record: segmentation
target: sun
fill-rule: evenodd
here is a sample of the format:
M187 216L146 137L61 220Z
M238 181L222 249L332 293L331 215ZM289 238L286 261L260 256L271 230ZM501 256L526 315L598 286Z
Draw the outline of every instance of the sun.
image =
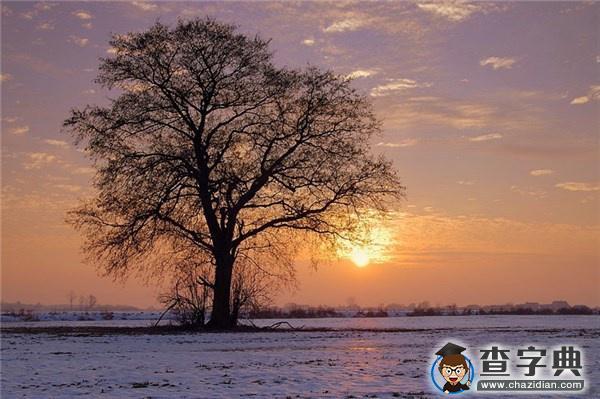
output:
M391 228L385 224L383 219L374 218L370 219L364 218L360 223L354 233L353 237L346 239L340 238L337 244L337 255L350 261L359 268L363 268L369 265L381 264L387 262L390 258L389 252L395 241Z
M362 268L368 265L370 261L370 258L368 252L365 248L358 247L354 247L351 252L349 257L353 263L357 266Z

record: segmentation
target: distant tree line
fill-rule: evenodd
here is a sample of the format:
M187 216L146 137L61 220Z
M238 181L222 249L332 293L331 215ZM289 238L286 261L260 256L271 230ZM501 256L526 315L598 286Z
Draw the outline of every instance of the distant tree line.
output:
M353 317L357 318L366 317L389 317L388 312L382 309L370 310L359 310L352 315L339 311L332 307L318 306L320 307L300 307L287 310L275 307L261 308L253 309L245 314L246 317L252 319L273 319L277 318L282 319L309 318L336 318Z
M326 318L330 317L332 318L345 317L343 314L337 311L332 307L320 307L302 308L297 308L286 310L274 307L254 309L248 312L247 317L251 319L269 319L300 318Z
M416 308L406 314L409 316L454 316L477 315L590 315L598 313L584 304L567 308L553 309L545 308L541 309L521 308L517 307L509 309L491 309L487 310L483 309L475 309L439 308L435 308L431 307L427 308Z

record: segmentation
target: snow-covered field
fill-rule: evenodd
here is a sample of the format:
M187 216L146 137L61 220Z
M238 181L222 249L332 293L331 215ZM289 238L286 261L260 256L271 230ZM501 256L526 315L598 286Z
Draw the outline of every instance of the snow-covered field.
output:
M210 333L157 335L105 334L64 334L60 333L26 334L10 332L10 327L24 324L3 321L1 343L2 386L1 398L214 398L261 397L292 398L435 397L439 396L430 384L428 372L439 345L449 341L460 342L471 348L483 347L491 343L519 346L533 344L545 347L567 344L576 344L584 350L583 371L588 387L583 397L599 397L600 365L600 316L471 316L467 317L407 317L372 319L329 319L287 320L294 326L335 328L339 330L318 332L298 331L214 334ZM123 320L103 321L101 325L120 325ZM253 321L258 325L271 325L275 320ZM70 325L81 325L88 322L70 321ZM40 327L41 321L27 324Z
M112 312L90 311L61 311L57 312L10 313L4 313L0 315L0 322L7 327L49 327L72 326L96 326L119 327L140 327L153 325L159 318L162 312L156 311L118 311ZM174 317L170 314L166 314L160 324L169 324Z

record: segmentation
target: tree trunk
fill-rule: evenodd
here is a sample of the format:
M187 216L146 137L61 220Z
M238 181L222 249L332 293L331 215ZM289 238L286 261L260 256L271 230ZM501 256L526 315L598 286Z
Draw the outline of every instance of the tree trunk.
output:
M214 288L213 303L211 317L207 327L214 329L229 329L235 327L236 321L232 316L230 303L232 275L234 259L231 255L227 254L216 257L216 264Z

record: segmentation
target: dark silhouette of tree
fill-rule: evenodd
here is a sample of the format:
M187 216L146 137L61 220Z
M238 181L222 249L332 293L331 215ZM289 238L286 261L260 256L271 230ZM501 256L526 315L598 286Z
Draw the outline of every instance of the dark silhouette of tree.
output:
M204 327L208 305L212 299L212 291L214 287L214 263L209 259L207 253L196 253L194 256L174 262L169 262L173 271L171 275L172 280L167 291L160 295L159 299L166 309L155 324L158 325L167 312L173 313L177 321L184 326L192 328ZM271 295L275 292L284 284L290 284L294 282L292 268L288 267L282 268L285 273L277 273L277 267L264 268L268 263L268 259L264 259L260 267L255 263L256 257L237 256L232 278L231 296L231 318L236 321L242 313L246 316L257 309L263 308L270 304L272 299Z
M87 308L91 310L91 309L95 307L97 303L97 299L94 295L90 294L87 299Z
M69 302L69 308L72 312L73 308L73 304L75 300L77 297L76 293L72 290L71 289L67 295L67 298Z
M228 329L236 323L231 304L232 275L238 257L250 259L276 254L281 248L296 249L289 243L314 235L327 239L348 235L364 211L384 210L389 199L401 196L403 190L390 162L370 154L370 137L380 129L368 100L352 88L348 79L311 67L301 70L274 67L267 41L238 34L234 27L205 18L180 22L173 28L157 23L145 32L114 36L110 43L115 50L114 56L101 60L96 83L120 93L106 105L73 110L64 125L95 163L97 197L70 213L70 220L86 237L84 248L90 258L111 276L123 277L136 268L160 274L182 254L192 257L194 252L209 254L214 267L212 312L209 326Z
M195 328L204 326L207 308L210 302L213 286L210 275L212 270L210 267L210 263L205 260L207 254L201 254L200 259L193 258L187 259L182 262L176 264L176 268L172 274L172 282L168 291L159 296L159 301L165 305L166 309L154 325L158 325L160 321L167 312L173 312L178 322L184 326Z

